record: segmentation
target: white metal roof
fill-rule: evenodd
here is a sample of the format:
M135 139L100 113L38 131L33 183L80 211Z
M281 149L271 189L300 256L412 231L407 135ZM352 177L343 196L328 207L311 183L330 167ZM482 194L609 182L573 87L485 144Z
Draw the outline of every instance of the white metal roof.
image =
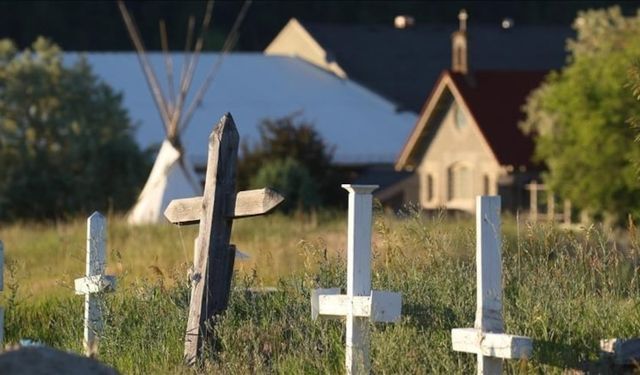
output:
M394 162L416 120L416 114L409 112L398 113L392 103L352 81L343 79L296 58L281 56L268 56L261 53L234 53L226 56L208 92L182 137L182 141L189 156L196 163L206 160L208 134L225 112L231 113L237 125L242 141L256 141L258 137L258 125L262 119L283 117L295 113L300 113L297 119L312 122L327 144L335 146L334 162L347 163ZM160 144L165 137L160 116L154 104L135 53L85 53L95 73L112 87L124 93L124 103L133 122L139 124L136 134L136 139L142 147ZM190 93L191 98L220 54L207 53L201 55ZM150 53L149 58L161 83L166 87L166 76L162 53ZM172 54L177 87L184 56L180 54ZM77 53L70 53L65 56L65 63L69 64L76 60Z

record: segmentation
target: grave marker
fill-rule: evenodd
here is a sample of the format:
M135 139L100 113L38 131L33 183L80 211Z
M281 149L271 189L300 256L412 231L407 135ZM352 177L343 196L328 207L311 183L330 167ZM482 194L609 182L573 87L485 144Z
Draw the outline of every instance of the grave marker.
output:
M106 266L106 220L103 215L98 212L94 212L87 220L86 276L75 280L75 292L79 295L85 295L85 308L84 337L83 344L85 349L86 355L92 357L97 354L98 342L97 338L102 331L101 293L110 292L115 289L115 277L104 275Z
M345 364L347 374L368 374L370 370L369 345L369 320L376 322L396 322L400 319L401 311L401 297L400 293L371 291L371 238L372 216L372 192L378 187L375 185L342 185L349 193L347 275L347 294L341 296L339 288L317 289L312 292L311 300L313 320L322 315L329 318L341 318L346 317L346 360Z
M216 323L211 319L226 309L228 302L235 255L235 246L230 243L232 220L236 218L266 214L285 199L276 192L268 188L235 193L237 156L239 137L236 126L230 114L226 113L210 134L205 186L203 196L172 201L165 211L165 216L171 222L178 225L199 224L199 231L193 272L191 278L191 299L185 339L184 359L186 364L193 365L199 359L205 338L205 322Z
M477 307L474 328L458 328L452 330L452 350L477 354L477 374L502 374L502 360L514 358L530 358L532 350L532 340L527 337L504 334L504 324L502 314L502 281L501 248L500 196L477 196L476 201L476 253Z

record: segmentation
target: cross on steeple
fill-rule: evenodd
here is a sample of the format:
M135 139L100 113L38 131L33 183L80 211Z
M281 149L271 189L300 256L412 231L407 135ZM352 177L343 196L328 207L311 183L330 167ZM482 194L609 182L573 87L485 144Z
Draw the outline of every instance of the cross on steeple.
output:
M466 26L467 26L466 22L468 18L468 15L465 9L461 9L458 15L459 23L459 31L466 31Z
M468 53L467 32L466 34L468 14L463 8L458 14L459 24L459 29L452 34L452 61L451 70L454 72L467 74L469 70L468 65Z

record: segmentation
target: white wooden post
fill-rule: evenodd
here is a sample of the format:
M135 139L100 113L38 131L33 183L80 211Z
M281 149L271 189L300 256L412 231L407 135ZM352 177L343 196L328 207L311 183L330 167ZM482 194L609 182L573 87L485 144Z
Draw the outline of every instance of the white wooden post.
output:
M399 320L401 313L401 296L399 293L371 291L371 238L372 216L372 192L379 186L373 185L342 185L349 193L347 265L347 295L339 295L340 289L318 289L312 292L311 300L312 308L312 316L314 320L319 315L336 318L346 317L346 374L368 374L370 370L368 319L378 322L395 322Z
M502 282L501 249L500 196L477 196L476 201L476 259L477 303L476 316L474 328L458 328L452 330L452 342L453 350L478 354L477 374L502 374L502 358L529 358L532 351L532 340L527 337L504 334L504 325L502 315Z
M529 183L530 191L530 221L535 222L537 221L538 211L538 205L537 201L538 195L538 185L537 181L533 180L530 185Z
M106 266L106 220L103 215L98 212L94 212L87 220L86 276L75 280L75 292L79 295L85 295L85 307L84 338L83 342L85 350L87 356L94 356L97 354L98 338L102 330L102 318L100 294L104 292L112 292L115 288L115 277L104 275Z

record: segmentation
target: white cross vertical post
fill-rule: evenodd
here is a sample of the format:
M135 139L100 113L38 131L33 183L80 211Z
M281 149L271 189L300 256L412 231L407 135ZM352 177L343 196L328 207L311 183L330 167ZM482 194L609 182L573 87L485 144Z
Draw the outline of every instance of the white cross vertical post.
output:
M401 297L400 293L371 291L371 238L372 216L372 192L378 187L374 185L342 185L349 193L347 264L347 295L340 295L339 288L325 289L316 289L311 295L312 315L314 319L319 315L335 318L346 317L346 374L368 374L370 371L368 319L377 322L395 322L399 320L401 312Z
M106 266L106 220L103 215L98 212L94 212L87 220L86 276L75 280L75 286L76 294L85 295L84 332L84 336L83 343L87 356L96 356L98 343L97 336L102 332L102 319L101 302L98 293L113 291L115 287L115 277L104 275Z
M458 328L452 330L452 346L455 351L477 353L477 374L502 374L502 358L529 358L532 351L532 340L527 337L504 334L504 326L502 314L502 276L501 253L500 202L500 196L477 196L476 201L476 256L477 304L474 328Z
M371 296L371 244L372 210L372 192L378 187L369 185L360 186L354 185L341 185L349 192L348 205L348 232L347 255L347 298L352 301L354 296ZM355 317L352 311L348 311L346 319L346 366L348 374L370 373L368 323L367 318Z

